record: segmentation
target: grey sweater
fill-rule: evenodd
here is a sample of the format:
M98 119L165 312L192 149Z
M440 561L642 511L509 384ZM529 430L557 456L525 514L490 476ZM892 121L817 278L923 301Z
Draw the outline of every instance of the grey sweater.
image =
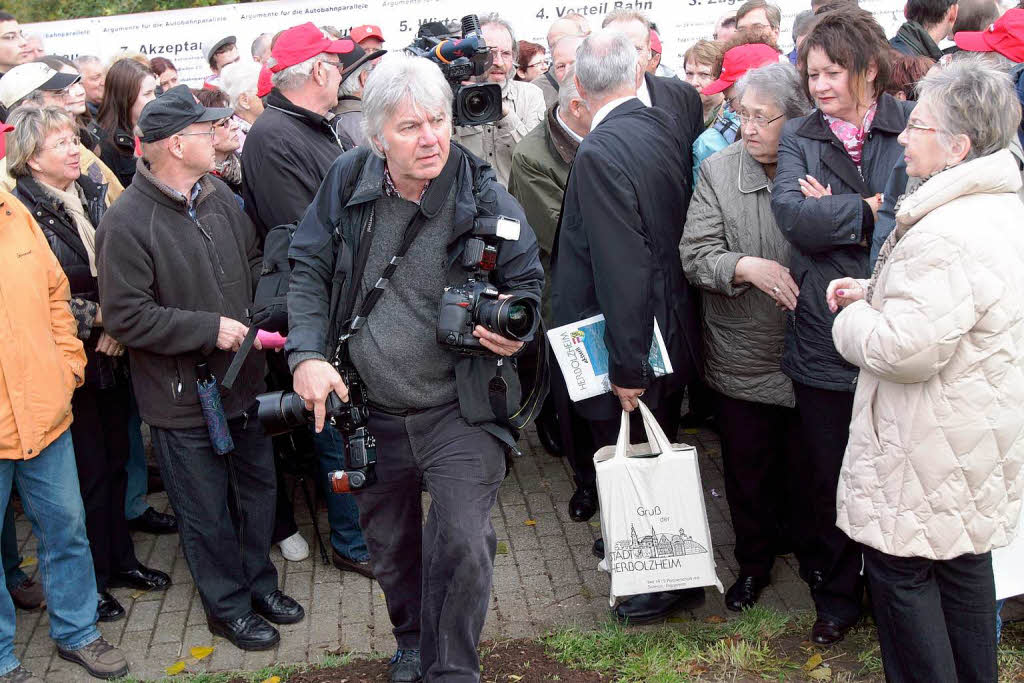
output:
M456 401L457 393L454 369L456 356L436 343L436 326L441 294L446 282L446 248L454 222L454 193L451 193L441 212L425 224L397 270L393 279L362 327L349 341L350 357L366 387L370 401L385 408L398 409L424 409ZM418 208L416 204L397 197L382 196L375 203L374 235L354 310L358 311L364 299L399 248L405 228Z

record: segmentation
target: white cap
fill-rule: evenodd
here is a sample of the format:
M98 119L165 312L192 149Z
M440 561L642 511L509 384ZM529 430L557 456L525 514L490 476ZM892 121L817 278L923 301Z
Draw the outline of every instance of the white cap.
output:
M16 66L6 73L0 80L0 104L8 108L37 90L60 91L81 79L81 75L62 73L41 62L31 62Z

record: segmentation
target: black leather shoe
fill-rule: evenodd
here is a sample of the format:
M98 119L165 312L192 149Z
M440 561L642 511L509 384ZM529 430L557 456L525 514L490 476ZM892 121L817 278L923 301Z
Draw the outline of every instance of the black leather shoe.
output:
M549 418L543 411L535 422L538 439L545 450L551 455L556 457L562 455L562 446L558 423L554 416Z
M108 622L116 621L125 617L125 611L122 605L108 591L99 593L97 609L99 621Z
M260 615L270 622L277 624L292 624L301 621L304 617L304 609L299 603L278 589L265 596L261 597L253 597L252 602L253 609Z
M596 489L588 487L580 487L576 489L569 502L569 515L572 520L576 522L583 522L588 520L594 515L598 508L598 497Z
M682 610L694 609L704 604L705 596L703 588L649 593L632 596L619 604L613 611L617 620L624 623L639 624L647 624L661 621Z
M280 635L278 631L259 615L254 612L250 612L245 615L229 622L210 617L207 620L209 630L215 635L222 636L240 649L250 651L265 650L273 648L280 640Z
M369 560L360 562L344 556L337 552L337 550L332 549L332 560L335 567L342 571L350 571L361 575L372 580L375 579L372 566Z
M812 592L818 589L824 581L824 575L822 570L812 570L806 580L808 584L809 588Z
M108 581L108 587L127 587L142 590L163 590L170 586L171 580L167 573L140 565L134 569L113 574Z
M845 626L830 618L824 617L819 617L813 625L811 633L811 639L814 644L825 646L830 646L842 640L852 624Z
M420 654L419 650L407 649L399 649L392 658L389 663L389 681L395 683L413 683L421 681L420 658Z
M160 513L150 506L142 515L133 519L127 521L128 528L132 531L137 531L155 534L166 534L177 533L178 530L176 518L172 515Z
M770 582L770 578L765 576L741 575L737 580L728 590L725 596L725 603L727 608L733 611L741 611L752 606L756 603L761 592Z
M592 548L592 554L599 559L603 560L605 556L605 548L603 538L599 538L594 541Z

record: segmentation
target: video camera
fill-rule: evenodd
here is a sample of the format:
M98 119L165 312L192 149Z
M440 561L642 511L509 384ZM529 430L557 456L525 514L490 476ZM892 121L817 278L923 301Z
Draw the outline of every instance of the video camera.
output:
M475 220L472 236L466 243L462 267L470 273L465 283L444 288L442 293L437 324L437 342L445 348L466 355L485 355L490 353L472 333L477 324L507 338L525 341L537 328L540 318L537 302L530 297L515 295L500 298L498 291L489 281L489 273L496 267L500 240L519 240L520 225L518 220L501 216L478 216Z
M467 15L461 19L462 35L461 40L428 35L420 34L405 50L410 54L429 59L438 65L453 91L453 123L457 126L483 125L502 119L502 97L501 86L495 83L464 85L465 81L484 74L490 69L493 59L483 37L477 15Z

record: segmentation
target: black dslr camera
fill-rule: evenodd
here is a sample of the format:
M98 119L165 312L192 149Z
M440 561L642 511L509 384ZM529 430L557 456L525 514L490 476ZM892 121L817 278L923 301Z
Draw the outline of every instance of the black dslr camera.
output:
M461 19L462 39L446 39L437 36L425 35L422 29L419 36L405 49L408 53L429 59L438 65L453 90L453 122L455 126L480 125L497 121L502 118L502 99L501 86L495 83L464 85L465 81L487 73L494 60L483 38L478 17L474 15L467 15Z
M477 324L510 339L524 340L534 333L539 323L540 315L536 301L530 297L514 295L499 299L499 293L489 281L489 275L496 265L500 240L518 240L520 228L518 220L501 216L478 216L475 220L472 236L466 243L462 267L470 273L465 283L446 287L442 294L438 315L437 342L450 350L466 355L486 355L490 353L472 333Z
M364 386L354 369L335 365L349 391L349 402L344 404L334 392L329 393L326 403L326 420L342 434L345 442L345 469L332 471L327 475L334 493L343 493L368 487L376 482L375 465L376 461L375 440L366 427L369 415ZM303 399L294 392L275 391L258 396L258 417L268 437L283 434L314 422L313 412L306 409Z

